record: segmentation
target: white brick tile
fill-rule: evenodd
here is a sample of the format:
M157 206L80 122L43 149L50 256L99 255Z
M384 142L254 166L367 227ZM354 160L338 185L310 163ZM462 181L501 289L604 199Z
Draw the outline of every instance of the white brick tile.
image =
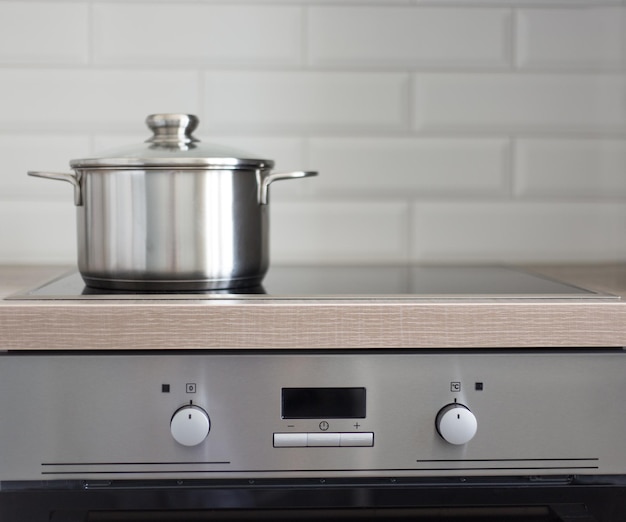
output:
M401 66L470 67L500 67L508 65L509 11L497 9L463 8L445 9L425 7L400 8L396 7L335 6L311 8L308 15L309 47L310 62L314 65L347 65L395 67Z
M408 205L400 202L384 202L368 201L360 202L335 201L329 202L271 204L271 262L314 263L353 262L399 262L406 261L408 257L407 228L408 224Z
M69 184L46 180L38 179L27 176L27 170L36 170L58 172L71 172L69 165L70 158L82 157L89 152L89 140L86 136L74 134L67 135L47 134L24 134L0 133L0 156L2 160L2 167L0 171L0 196L10 198L15 197L37 199L55 199L72 201L72 190Z
M89 58L88 43L88 6L80 3L50 2L25 2L12 1L8 2L0 2L0 64L27 64L31 65L62 64L86 64Z
M245 65L256 67L263 65L291 65L300 63L302 55L302 7L266 5L262 6L194 4L185 3L125 4L95 3L94 8L94 27L95 49L94 54L96 63L133 64L216 64L232 66Z
M440 262L596 262L623 259L626 255L626 204L611 204L540 202L485 202L419 202L414 205L412 219L412 258L417 261Z
M387 130L407 128L407 75L391 73L309 72L267 72L259 73L222 71L205 73L205 122L219 129L270 130L315 130L376 129Z
M92 150L93 156L108 155L113 151L128 147L136 146L141 147L144 142L153 134L146 126L143 134L139 133L96 133L93 137L93 152Z
M522 139L516 144L515 155L516 194L523 197L530 196L554 196L562 198L575 197L602 197L609 198L626 196L626 140L592 139Z
M526 75L504 74L463 75L459 74L417 74L415 80L414 95L415 125L417 129L442 130L566 131L622 131L626 129L626 77L622 75Z
M51 202L12 200L0 200L0 222L19 224L19 226L0 226L0 263L12 263L71 264L76 263L76 231L75 208L72 202Z
M157 112L198 112L198 73L185 71L117 70L50 69L29 70L15 69L0 70L0 130L90 130L116 128L131 129L142 132L146 115Z
M315 0L314 4L355 4L359 5L372 4L379 4L383 1L385 5L389 4L394 5L406 5L410 4L416 0ZM272 4L280 5L287 4L309 4L314 3L310 0L237 0L232 3L265 5ZM174 3L178 0L131 0L134 3ZM207 4L224 4L226 0L188 0L195 2ZM109 3L127 3L129 0L105 0ZM571 0L574 1L593 1L591 0ZM494 0L480 0L481 2L488 1L496 1ZM558 2L566 0L554 0ZM518 0L522 2L527 0ZM513 1L511 0L502 0L505 1Z
M316 138L310 140L309 162L312 168L319 169L323 173L315 185L315 191L324 194L386 196L393 195L397 196L412 195L418 196L444 194L452 195L501 194L508 190L508 139L412 138L370 137L364 138Z
M626 9L617 7L597 7L599 8L555 9L521 9L517 15L517 31L518 65L523 68L532 68L557 69L564 68L599 69L603 68L616 69L622 67L624 48L624 17Z
M408 5L416 0L316 0L313 2L310 0L271 0L272 3L293 3L323 5L332 5L341 4L348 5L352 4L359 5L367 5L369 4L378 5L382 4L387 5ZM265 3L269 0L244 0L248 3ZM215 1L213 0L200 0L203 1ZM214 0L219 2L224 0Z
M447 5L451 4L457 6L463 5L464 6L494 6L498 7L507 6L520 7L518 6L547 7L556 6L560 7L585 6L595 6L620 5L624 0L436 0L437 5ZM432 4L434 0L411 0L417 4Z

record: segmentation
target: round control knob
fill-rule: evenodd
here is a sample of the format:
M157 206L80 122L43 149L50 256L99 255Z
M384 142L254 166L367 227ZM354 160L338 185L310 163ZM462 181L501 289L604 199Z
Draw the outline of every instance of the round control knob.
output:
M468 443L474 436L477 430L477 420L473 413L466 406L456 403L452 403L447 405L439 411L436 420L436 425L437 431L442 438L450 444L461 445Z
M195 446L203 442L206 438L210 430L210 420L206 411L199 407L191 404L177 410L172 417L170 424L171 433L174 439L183 446Z

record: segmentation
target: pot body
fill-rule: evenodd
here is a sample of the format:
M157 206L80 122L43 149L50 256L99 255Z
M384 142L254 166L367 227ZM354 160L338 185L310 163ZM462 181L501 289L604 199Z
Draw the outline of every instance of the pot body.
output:
M86 284L91 287L131 291L191 291L258 286L269 266L268 239L268 206L259 202L259 185L265 173L251 170L171 169L133 169L76 169L83 201L77 208L78 268Z

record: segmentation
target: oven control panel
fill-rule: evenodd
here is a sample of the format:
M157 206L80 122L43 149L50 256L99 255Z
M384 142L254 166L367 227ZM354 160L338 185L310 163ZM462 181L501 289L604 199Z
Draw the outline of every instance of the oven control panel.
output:
M0 355L0 481L87 479L174 479L477 476L512 476L584 474L626 474L626 415L614 415L615 408L626 396L626 354L623 350L546 352L541 350L480 352L443 350L436 352L403 351L375 352L169 352L26 355L11 352Z

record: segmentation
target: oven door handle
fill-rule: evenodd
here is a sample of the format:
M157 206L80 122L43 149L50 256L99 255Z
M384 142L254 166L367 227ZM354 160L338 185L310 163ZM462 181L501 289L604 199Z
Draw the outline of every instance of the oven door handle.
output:
M225 518L221 518L214 510L208 511L155 511L151 510L145 511L97 511L93 512L77 511L56 511L51 514L50 522L106 522L123 521L128 522L139 521L158 520L164 522L179 522L186 515L190 517L190 513L194 516L193 520L235 521L246 522L254 521L254 516L250 510L244 510L241 518L234 517L230 510L224 510ZM554 521L556 516L559 522L598 522L595 516L589 513L584 504L549 505L549 520ZM494 518L490 516L484 520L496 520L504 522L503 517ZM463 517L458 519L454 516L453 520L460 522L467 519ZM293 520L298 520L298 515L294 513ZM442 521L451 519L444 515ZM203 513L208 513L205 520ZM518 520L517 516L510 520ZM365 514L364 519L370 520ZM355 520L352 516L349 520ZM416 521L422 517L417 517ZM383 516L382 520L386 520Z

